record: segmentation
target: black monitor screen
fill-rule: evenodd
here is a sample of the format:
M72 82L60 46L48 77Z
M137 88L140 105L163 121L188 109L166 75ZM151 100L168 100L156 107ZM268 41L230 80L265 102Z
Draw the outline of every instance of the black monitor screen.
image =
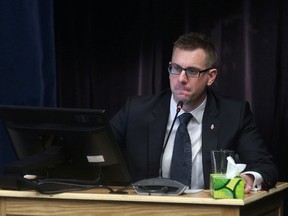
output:
M17 161L6 168L6 172L21 172L24 174L43 175L50 178L69 178L83 180L92 180L101 176L99 183L109 185L125 185L129 183L130 177L120 150L115 140L105 113L104 109L83 109L21 106L0 106L0 117L4 124L18 159Z

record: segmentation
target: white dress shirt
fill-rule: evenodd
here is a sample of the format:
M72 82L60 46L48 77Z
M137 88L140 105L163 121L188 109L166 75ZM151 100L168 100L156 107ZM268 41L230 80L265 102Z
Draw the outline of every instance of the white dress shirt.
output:
M193 116L187 126L191 141L192 153L192 164L191 185L191 189L203 189L204 187L203 167L202 162L202 123L203 115L207 99L205 98L201 105L192 111L190 112ZM162 167L162 171L163 177L170 178L170 169L173 150L175 137L177 129L179 125L179 119L177 119L172 130L166 147L163 156ZM170 103L170 114L166 131L165 141L166 140L174 118L176 114L176 109L177 105L171 96ZM185 111L181 110L178 115L179 117Z

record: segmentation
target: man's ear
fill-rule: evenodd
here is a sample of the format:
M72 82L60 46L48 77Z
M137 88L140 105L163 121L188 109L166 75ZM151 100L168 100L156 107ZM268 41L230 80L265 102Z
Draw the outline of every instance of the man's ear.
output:
M207 85L210 86L212 85L215 80L217 76L217 72L218 73L216 68L212 68L214 69L211 69L208 73L209 78L208 79Z

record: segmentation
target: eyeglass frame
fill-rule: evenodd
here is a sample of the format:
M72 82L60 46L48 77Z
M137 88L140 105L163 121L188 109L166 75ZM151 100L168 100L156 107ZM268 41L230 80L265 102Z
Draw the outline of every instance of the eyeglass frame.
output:
M180 75L183 70L184 70L185 73L187 77L198 78L199 78L201 73L206 72L214 68L212 67L210 67L206 69L202 70L196 69L198 68L191 67L187 68L183 68L177 64L173 63L170 62L168 68L168 73L174 75ZM178 73L172 73L171 71L172 65L176 65L180 69L182 70L177 74ZM190 76L192 75L188 75L187 70L189 70L190 69L195 69L195 73L197 72L198 74L194 76L195 75Z

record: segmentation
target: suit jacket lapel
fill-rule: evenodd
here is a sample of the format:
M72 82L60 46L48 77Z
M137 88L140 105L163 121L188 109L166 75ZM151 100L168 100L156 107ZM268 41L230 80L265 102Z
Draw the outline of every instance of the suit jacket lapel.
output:
M207 102L206 107L204 112L202 130L202 158L203 162L204 178L205 188L209 188L210 176L211 171L212 173L211 164L211 158L210 160L211 154L211 150L216 149L217 149L218 141L218 135L220 127L220 123L218 118L219 112L218 108L215 101L215 97L213 95L210 91L207 91Z
M167 125L170 109L170 101L171 93L167 93L153 110L149 119L148 140L148 175L151 176L158 176L159 174L160 162L159 158L160 159L162 152Z

